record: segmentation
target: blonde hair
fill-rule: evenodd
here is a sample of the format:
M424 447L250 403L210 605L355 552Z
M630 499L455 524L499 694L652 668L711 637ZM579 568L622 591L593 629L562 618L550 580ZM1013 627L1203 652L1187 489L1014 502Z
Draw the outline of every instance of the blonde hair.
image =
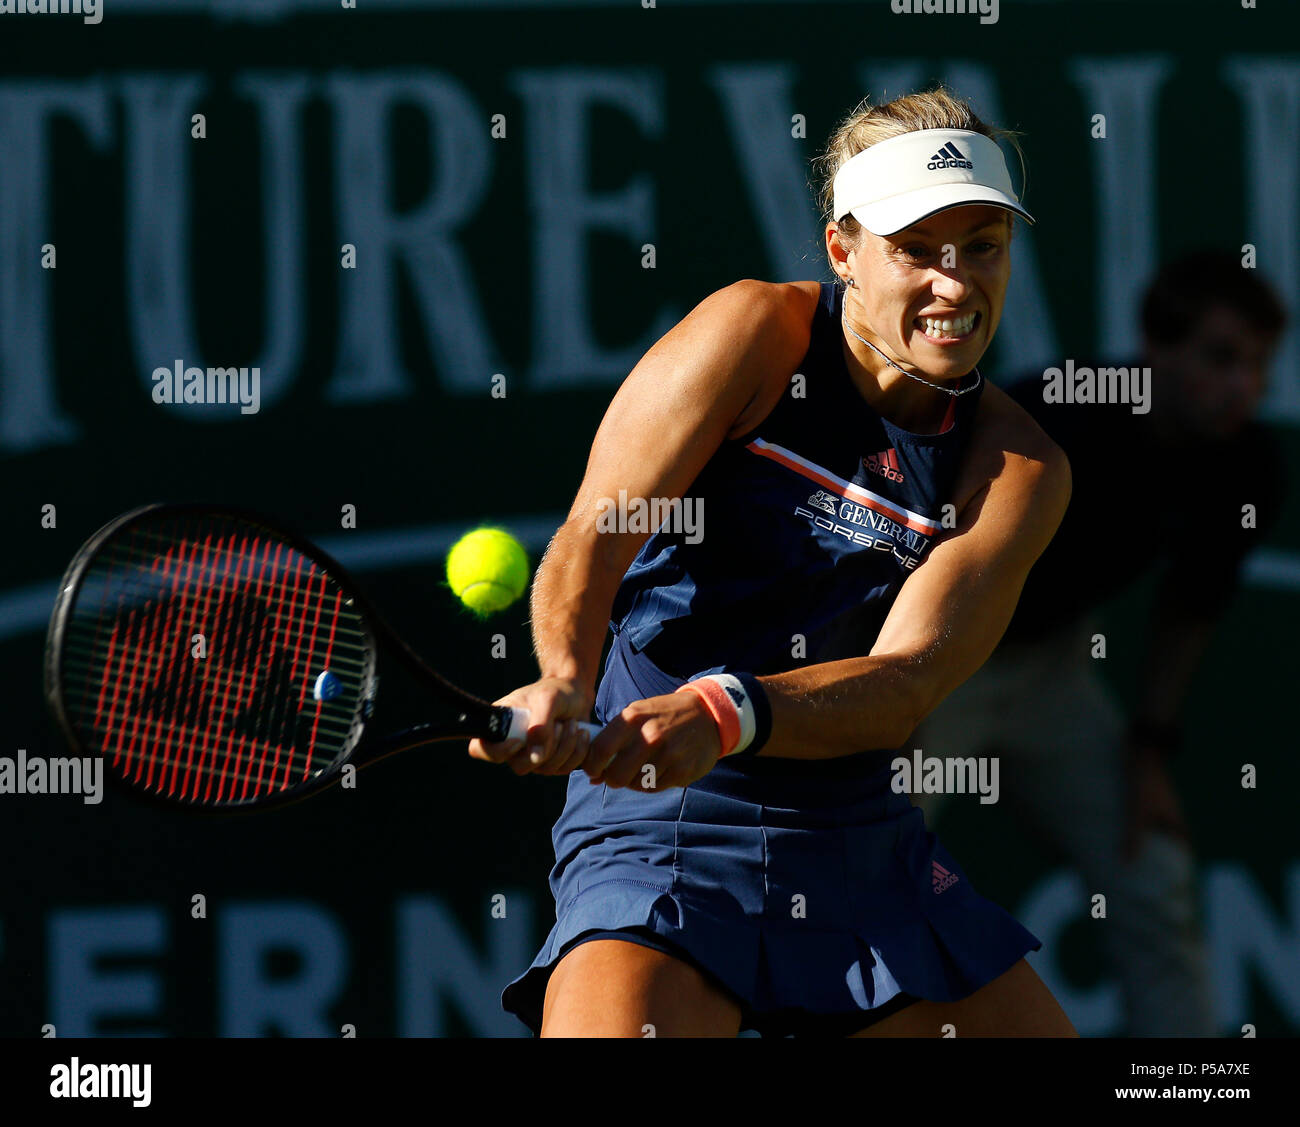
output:
M1015 132L994 127L980 119L968 102L939 86L929 91L905 95L875 107L866 97L836 126L823 153L813 160L814 173L820 183L818 197L824 222L837 221L842 236L850 247L856 246L862 227L850 214L842 218L833 215L834 179L840 168L851 158L874 144L910 132L929 129L963 129L979 133L995 141L1006 140L1019 156L1022 173L1022 196L1025 167L1024 157ZM1014 228L1014 214L1007 210L1009 226Z

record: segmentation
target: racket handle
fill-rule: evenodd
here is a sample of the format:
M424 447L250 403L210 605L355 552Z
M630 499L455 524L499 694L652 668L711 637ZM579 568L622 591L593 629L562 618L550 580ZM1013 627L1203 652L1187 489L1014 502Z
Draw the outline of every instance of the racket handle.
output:
M511 708L511 723L506 739L525 739L529 721L529 714L525 709ZM579 722L578 727L586 732L593 739L602 729L600 725L586 722Z

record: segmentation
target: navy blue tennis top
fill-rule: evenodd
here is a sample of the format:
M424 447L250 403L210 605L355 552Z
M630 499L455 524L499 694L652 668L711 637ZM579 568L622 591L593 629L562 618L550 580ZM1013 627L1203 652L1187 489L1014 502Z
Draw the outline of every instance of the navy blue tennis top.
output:
M700 524L668 519L645 543L625 575L613 604L611 625L622 644L683 680L722 670L768 675L811 664L868 654L902 583L924 560L942 525L983 385L953 399L940 434L922 435L906 431L875 413L852 382L846 362L841 324L842 288L824 282L813 320L809 348L788 388L770 414L746 435L723 442L684 495ZM972 372L961 386L981 379Z

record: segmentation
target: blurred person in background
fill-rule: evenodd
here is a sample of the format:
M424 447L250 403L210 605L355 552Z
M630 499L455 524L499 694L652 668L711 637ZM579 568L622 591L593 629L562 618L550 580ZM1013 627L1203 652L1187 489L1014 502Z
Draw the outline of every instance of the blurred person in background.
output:
M1263 542L1281 507L1285 475L1278 442L1253 416L1266 388L1266 372L1287 318L1275 292L1233 254L1203 250L1167 264L1148 287L1141 306L1142 352L1137 367L1150 369L1146 410L1130 402L1063 402L1044 371L1016 380L1006 389L1065 451L1072 465L1074 493L1062 525L1027 579L1013 620L992 659L921 722L908 746L935 757L999 756L1002 793L1030 832L1051 843L1083 877L1089 895L1105 894L1104 954L1122 989L1129 1036L1212 1036L1217 1032L1188 831L1168 765L1183 743L1188 687L1238 586L1244 557ZM1122 641L1145 649L1133 710L1127 713L1099 672L1096 609L1158 568L1159 577L1149 622L1131 624L1143 636ZM942 807L942 795L915 798L932 823Z

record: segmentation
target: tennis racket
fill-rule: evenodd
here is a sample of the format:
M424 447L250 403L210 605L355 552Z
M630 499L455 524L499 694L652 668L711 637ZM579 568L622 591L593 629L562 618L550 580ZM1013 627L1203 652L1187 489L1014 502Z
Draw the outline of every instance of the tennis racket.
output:
M424 662L368 605L342 567L312 544L254 513L203 504L158 504L125 513L104 526L82 546L64 575L50 622L45 653L45 693L57 724L73 749L83 756L102 755L110 776L156 798L202 808L261 807L295 801L339 781L347 764L359 767L394 753L441 740L479 738L491 743L525 736L527 712L491 704L452 685ZM416 678L427 693L428 721L361 744L378 697L378 643ZM593 736L600 727L582 725Z

